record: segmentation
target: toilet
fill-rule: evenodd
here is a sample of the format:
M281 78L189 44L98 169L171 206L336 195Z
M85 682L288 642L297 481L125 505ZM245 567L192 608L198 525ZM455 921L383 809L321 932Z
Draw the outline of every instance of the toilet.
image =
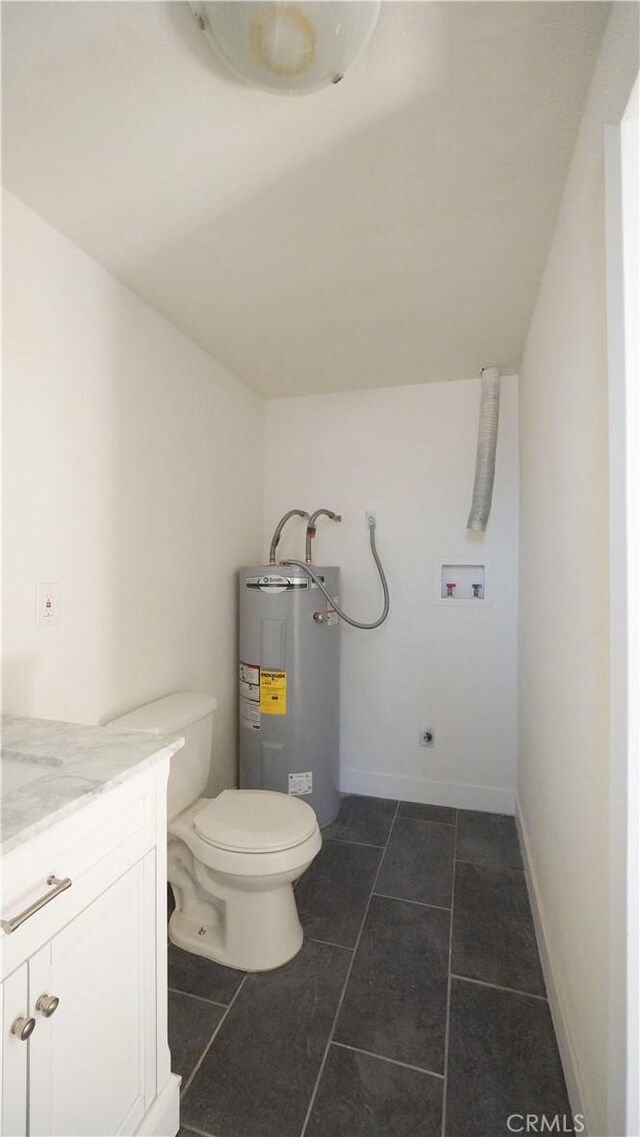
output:
M168 786L168 877L177 903L169 923L169 940L181 948L233 968L260 972L279 967L295 956L302 946L303 936L292 887L321 849L321 837L314 809L299 798L271 791L229 789L212 799L201 796L209 777L215 697L184 692L171 695L109 722L109 728L184 735L186 745L172 756Z

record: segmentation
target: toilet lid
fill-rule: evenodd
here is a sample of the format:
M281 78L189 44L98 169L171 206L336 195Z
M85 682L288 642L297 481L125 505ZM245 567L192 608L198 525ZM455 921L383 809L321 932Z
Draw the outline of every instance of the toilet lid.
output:
M225 790L194 816L195 829L199 836L208 843L217 847L234 851L255 853L279 851L294 847L311 836L317 825L315 812L309 805L295 797L271 791Z

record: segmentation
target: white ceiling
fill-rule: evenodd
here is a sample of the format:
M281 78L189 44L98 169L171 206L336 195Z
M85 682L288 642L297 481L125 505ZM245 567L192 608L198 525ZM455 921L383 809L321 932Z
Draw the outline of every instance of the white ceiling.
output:
M185 3L99 2L3 3L4 179L7 187L258 391L274 396L470 377L486 364L517 370L589 79L610 6L591 2L384 2L372 43L339 85L307 97L285 98L244 87L217 64Z

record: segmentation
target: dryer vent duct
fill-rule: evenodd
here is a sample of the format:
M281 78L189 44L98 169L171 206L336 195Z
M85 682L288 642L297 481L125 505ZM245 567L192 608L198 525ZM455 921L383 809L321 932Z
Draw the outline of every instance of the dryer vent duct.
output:
M491 508L494 481L500 397L500 372L498 368L492 367L483 369L481 373L481 400L475 475L472 503L466 529L478 531L485 531Z

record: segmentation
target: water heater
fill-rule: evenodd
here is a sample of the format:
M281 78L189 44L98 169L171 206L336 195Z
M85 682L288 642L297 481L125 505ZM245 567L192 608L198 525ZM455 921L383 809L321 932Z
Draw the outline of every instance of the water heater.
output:
M325 826L339 813L339 759L340 627L336 609L301 565L273 564L244 567L239 573L239 744L240 788L273 790L301 796L315 809L320 826ZM338 603L340 571L337 567L314 567L312 571L334 601Z

